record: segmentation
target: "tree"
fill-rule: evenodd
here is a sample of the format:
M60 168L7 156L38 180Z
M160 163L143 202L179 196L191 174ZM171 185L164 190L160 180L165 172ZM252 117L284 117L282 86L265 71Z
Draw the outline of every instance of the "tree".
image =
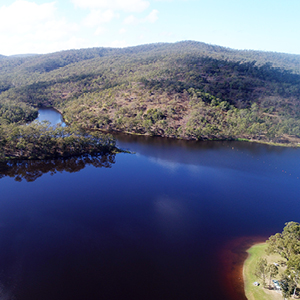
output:
M277 234L271 236L267 241L268 246L266 250L268 254L274 253L278 253L279 254L288 262L292 255L295 255L300 254L300 224L296 222L289 222L284 224L286 225L284 228L282 233L275 233Z
M260 278L261 278L263 282L263 286L265 287L265 281L267 273L267 260L264 258L260 258L257 263L256 266L255 271L255 275Z
M295 285L293 295L294 299L296 294L296 289L299 282L300 272L300 257L299 255L295 255L291 257L287 264L287 268L286 273L293 281Z
M269 273L269 289L271 286L271 279L277 275L278 273L278 268L277 266L273 264L269 264L269 266L268 264L266 270L268 275Z
M280 286L282 290L282 294L284 298L285 299L289 299L292 294L295 288L296 288L295 284L291 278L287 274L283 274L280 281L279 282Z
M268 254L277 253L281 255L286 261L286 269L281 278L280 284L284 298L289 298L293 294L294 298L296 294L296 289L299 281L300 269L300 224L296 222L287 222L282 232L283 233L277 233L269 238L267 242L268 246L266 250ZM276 272L274 268L269 270L271 277L271 272Z

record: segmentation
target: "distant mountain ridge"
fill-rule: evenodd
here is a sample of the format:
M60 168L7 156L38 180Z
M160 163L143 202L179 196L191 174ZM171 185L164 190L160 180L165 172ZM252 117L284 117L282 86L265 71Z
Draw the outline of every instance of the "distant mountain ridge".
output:
M8 57L13 58L21 58L24 57L22 58L26 57L30 57L39 55L37 54L32 54L28 53L30 54L17 54L8 56Z
M41 55L12 57L0 60L0 102L14 102L37 106L53 106L60 109L69 123L76 123L86 128L125 131L131 133L147 134L190 139L231 139L242 138L278 142L297 140L300 135L300 55L246 50L238 50L192 41L184 41L176 43L162 43L123 48L95 48L63 51Z
M34 61L35 57L40 63L49 60L53 61L68 58L65 64L55 64L61 67L71 63L78 62L82 60L92 59L98 57L114 55L119 55L145 53L155 53L163 51L177 51L185 46L188 50L202 55L206 55L210 57L226 59L236 61L249 62L256 61L258 65L270 62L273 66L287 69L300 74L300 55L283 53L252 50L237 50L230 48L193 41L183 41L175 43L159 43L142 45L123 48L102 48L104 47L67 50L46 54L23 54L7 56L0 55L0 57L8 57L17 59L22 58L26 58L26 63L35 65Z

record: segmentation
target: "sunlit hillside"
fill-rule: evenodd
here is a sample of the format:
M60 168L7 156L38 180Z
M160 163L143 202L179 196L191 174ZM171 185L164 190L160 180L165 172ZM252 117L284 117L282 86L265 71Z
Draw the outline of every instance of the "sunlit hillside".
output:
M242 138L280 143L297 143L300 136L299 108L300 88L300 55L253 51L240 51L192 41L186 41L173 44L160 43L119 49L109 48L96 48L64 51L50 54L20 57L1 57L0 62L0 118L1 124L30 120L36 113L36 107L53 106L61 110L67 122L77 124L90 129L114 130L132 133L191 139L235 139ZM22 112L11 108L20 107Z

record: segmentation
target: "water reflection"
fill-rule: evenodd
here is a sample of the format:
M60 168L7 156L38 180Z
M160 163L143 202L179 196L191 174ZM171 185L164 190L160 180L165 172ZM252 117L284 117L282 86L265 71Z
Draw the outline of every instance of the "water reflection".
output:
M278 147L256 143L246 142L224 141L190 141L171 139L156 137L134 136L118 134L116 136L118 146L123 149L126 149L148 158L153 162L170 171L175 171L182 165L189 165L189 170L199 171L203 171L203 168L219 168L252 173L261 176L283 175L290 178L300 180L299 148Z
M45 174L49 173L52 175L58 172L66 172L71 173L78 172L83 169L88 165L94 166L96 168L110 168L115 162L115 154L108 154L110 155L96 156L87 156L73 157L66 159L38 160L15 161L11 161L3 163L0 163L0 179L8 176L13 178L17 181L25 180L28 182L32 182L39 178Z
M56 110L53 108L40 108L38 111L38 117L36 120L40 122L45 121L45 120L50 122L50 124L54 126L54 125L61 124L61 126L65 127L66 125L63 120L63 118L61 114Z
M202 154L210 152L217 152L221 150L233 153L240 152L240 153L247 152L249 155L254 156L262 154L274 154L281 155L289 150L297 151L297 149L277 146L277 147L263 144L247 142L227 141L198 141L192 140L190 141L166 138L145 136L139 136L120 134L115 134L115 136L122 148L129 149L146 156L156 157L177 163L190 163L194 164L196 156L182 155L182 150L187 151L188 154L197 154L197 161L200 162L204 161ZM171 148L172 152L165 153ZM204 158L207 162L207 157Z

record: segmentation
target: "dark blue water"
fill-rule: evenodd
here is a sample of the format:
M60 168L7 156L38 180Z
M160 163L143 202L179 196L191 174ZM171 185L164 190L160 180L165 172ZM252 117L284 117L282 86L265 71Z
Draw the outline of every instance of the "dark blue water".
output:
M192 142L153 138L117 136L119 146L132 150L136 154L120 154L106 158L76 158L64 161L25 162L3 167L0 183L1 196L0 203L0 278L3 299L37 300L72 299L149 299L153 300L174 299L231 299L218 281L220 269L218 258L219 251L230 240L244 236L268 236L282 230L285 221L299 221L300 203L300 150L247 143L213 142Z

